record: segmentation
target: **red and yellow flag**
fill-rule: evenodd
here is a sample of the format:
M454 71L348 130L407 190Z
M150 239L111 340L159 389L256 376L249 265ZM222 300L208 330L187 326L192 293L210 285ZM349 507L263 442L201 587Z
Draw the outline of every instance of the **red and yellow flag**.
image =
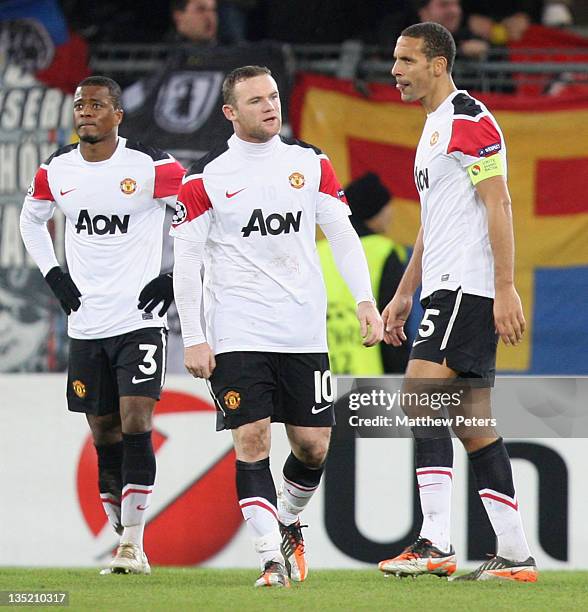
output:
M588 98L552 99L548 97L525 98L494 94L478 96L494 114L504 133L508 157L508 180L513 206L516 246L516 284L522 298L529 331L520 347L499 350L498 366L503 370L540 373L588 374L588 309L583 305L588 296ZM368 96L357 91L352 83L327 77L303 75L295 88L290 108L294 130L298 137L319 147L330 157L343 185L367 171L377 172L394 196L395 214L390 236L400 243L412 244L420 224L418 196L413 181L414 154L426 116L420 105L402 103L395 88L384 85L370 85Z

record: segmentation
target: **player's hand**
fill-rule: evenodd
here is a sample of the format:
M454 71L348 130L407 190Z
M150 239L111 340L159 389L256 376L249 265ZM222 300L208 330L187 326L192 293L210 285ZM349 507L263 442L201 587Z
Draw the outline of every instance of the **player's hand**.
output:
M81 304L80 300L81 294L70 275L62 270L59 266L55 266L46 274L45 279L52 291L59 301L67 316L73 311L77 311Z
M526 327L526 323L524 317L520 298L514 286L512 285L496 291L493 310L496 331L499 335L505 345L516 345L520 343Z
M196 378L200 378L209 379L216 366L215 357L208 343L205 342L185 348L184 353L184 364L189 373Z
M360 324L360 329L363 340L363 345L367 347L373 346L381 341L383 337L383 323L379 313L372 301L363 301L358 304L357 311L357 317Z
M408 319L412 306L412 296L406 295L396 294L384 309L382 313L382 317L384 325L384 342L392 345L399 348L407 339L404 329L404 325Z
M166 313L174 298L173 287L173 280L171 272L160 275L149 282L142 290L139 296L138 309L150 313L159 303L164 302L157 315L161 317Z

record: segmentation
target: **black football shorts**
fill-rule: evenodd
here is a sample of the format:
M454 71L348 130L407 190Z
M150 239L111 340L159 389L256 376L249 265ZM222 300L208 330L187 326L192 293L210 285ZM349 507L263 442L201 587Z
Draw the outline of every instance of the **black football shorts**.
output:
M123 396L139 396L148 397L158 400L164 383L166 362L167 330L163 328L149 327L108 338L90 340L70 339L67 395L68 407L70 411L87 413L100 416L117 412L119 408L119 398Z
M217 430L230 429L268 417L274 422L311 427L329 427L334 425L333 393L327 353L284 353L235 351L216 355L216 367L210 379L210 386L217 408Z
M436 291L421 302L425 311L411 349L410 359L420 359L442 364L445 360L446 365L465 378L482 378L493 384L495 376L497 341L493 313L494 299L465 293L459 289L455 291L443 290Z

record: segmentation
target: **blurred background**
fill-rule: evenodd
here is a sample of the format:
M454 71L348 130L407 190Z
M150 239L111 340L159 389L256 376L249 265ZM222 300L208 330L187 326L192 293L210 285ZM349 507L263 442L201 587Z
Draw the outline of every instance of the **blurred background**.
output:
M23 198L37 168L56 148L76 140L72 130L72 96L77 82L92 74L108 75L123 86L125 115L120 134L172 152L185 166L205 155L217 140L229 137L232 127L221 115L220 85L227 71L245 64L269 65L279 83L285 120L284 133L310 142L327 152L349 194L354 223L368 251L377 237L379 258L370 259L375 293L381 306L392 296L419 227L419 202L413 179L413 158L425 117L420 105L401 105L390 71L395 40L403 28L418 21L439 21L453 33L459 50L454 75L457 86L481 98L495 115L506 137L516 239L516 279L529 329L520 347L499 350L498 371L507 374L580 376L588 373L588 215L588 0L151 0L143 2L72 0L0 0L0 389L0 433L6 466L0 465L4 491L28 481L33 490L41 479L58 506L71 497L72 508L52 511L78 526L69 535L33 533L32 540L50 550L54 562L94 563L112 545L96 498L91 451L82 420L66 414L63 388L65 372L68 346L65 317L21 243L18 221ZM582 498L577 497L567 513L568 485L581 478L581 440L565 440L571 444L540 452L538 441L510 448L528 467L515 467L535 501L529 511L533 542L547 551L540 560L588 567L588 534L581 518ZM408 352L378 347L358 356L358 334L348 301L329 280L332 268L319 240L329 293L329 341L335 373L377 374L403 371ZM183 374L183 359L178 318L172 307L169 315L170 331L169 384L172 388L159 408L158 431L181 437L191 426L186 413L209 411L205 432L212 432L212 413L203 388ZM230 473L230 440L220 437L221 442L199 441L207 456L194 459L188 440L177 458L185 471L194 462L194 475L215 456L221 475ZM346 564L342 551L362 561L376 560L381 550L337 541L337 525L327 523L323 545L333 553L323 564ZM237 515L231 533L220 534L209 552L167 560L163 551L153 562L197 563L212 557L218 565L231 563L232 553L214 557L241 524ZM39 472L38 462L17 440L20 427L26 427L30 439L42 440L53 462ZM378 478L390 478L377 459L357 483L364 493L382 493ZM0 563L33 563L23 550L20 532L10 536ZM188 504L174 519L188 515L190 493L198 494L192 475L160 497L176 500L181 493ZM565 479L546 480L526 464L560 466L550 450L563 460ZM64 218L57 213L50 226L59 260L65 266L63 247ZM162 510L147 533L164 541L171 535ZM27 517L27 509L17 503L3 509L5 526ZM367 518L360 527L364 540L386 540ZM558 487L560 504L550 512L545 502L552 485ZM61 490L56 473L58 460L67 465L68 483ZM404 441L395 447L399 462L412 466ZM82 532L89 537L87 548L72 557L70 546L79 544ZM170 270L174 257L169 239L161 267ZM353 469L354 454L340 456L340 469ZM468 534L473 559L478 558L471 517ZM378 439L360 453L387 452ZM68 444L54 452L62 437L48 430L70 432ZM410 529L413 511L398 522L398 530ZM413 335L420 318L417 306L409 324ZM377 524L378 510L365 507L356 512L367 512ZM407 472L404 485L410 490L413 477ZM548 544L550 529L561 539ZM392 490L383 509L394 506Z
M91 74L109 75L124 87L125 117L120 134L170 151L186 166L205 154L216 140L228 137L232 129L221 113L220 86L227 71L247 63L266 64L275 72L280 88L285 118L284 132L320 146L331 158L344 186L371 173L380 185L364 181L353 193L354 220L364 222L367 215L386 207L385 223L359 231L387 236L398 258L373 272L381 307L391 298L418 229L419 203L412 176L413 155L424 118L419 106L401 105L390 72L395 41L402 28L421 20L439 21L455 35L459 53L454 75L457 86L479 95L496 115L506 136L517 245L517 280L530 330L522 346L499 353L499 369L504 372L542 374L588 374L588 313L577 305L578 297L588 293L588 206L585 183L588 172L588 0L548 1L358 0L153 0L135 3L77 0L0 0L0 372L63 372L67 353L66 320L22 247L17 227L21 201L37 167L54 149L75 139L71 129L71 96L78 81ZM344 306L330 305L331 345L343 342L348 324ZM170 372L183 372L177 317L172 308ZM367 373L402 371L407 354L387 355ZM63 263L63 218L58 213L51 224L57 251ZM338 372L354 372L348 358L339 357ZM169 243L162 267L173 265ZM414 311L412 331L421 313Z

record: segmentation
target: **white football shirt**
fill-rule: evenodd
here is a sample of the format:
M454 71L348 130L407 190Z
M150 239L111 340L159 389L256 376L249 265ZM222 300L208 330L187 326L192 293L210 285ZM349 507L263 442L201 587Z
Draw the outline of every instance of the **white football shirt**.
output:
M82 157L77 144L69 145L58 150L39 168L24 203L22 216L38 224L46 223L52 216L57 205L66 217L65 245L68 270L81 293L81 307L68 317L68 335L77 339L96 339L114 336L145 327L163 327L167 321L157 316L157 308L150 314L137 310L138 297L143 287L160 273L162 249L162 235L166 203L174 204L185 169L167 153L119 138L116 150L109 159L99 162L88 162ZM54 263L44 260L36 262L44 276Z
M469 167L475 175L477 163L496 155L502 157L500 167L506 172L506 151L503 135L495 119L481 102L473 98L465 91L455 91L433 112L428 115L416 153L414 171L415 183L420 195L424 248L422 263L422 299L439 289L455 290L461 287L463 292L488 297L494 297L494 264L489 238L486 208L476 191L468 172Z
M344 218L351 213L329 159L317 149L305 143L276 136L267 143L256 144L245 142L234 135L223 146L195 164L186 174L178 199L171 235L177 238L205 244L204 266L205 272L203 296L207 340L215 354L232 351L306 352L326 352L326 294L315 242L316 226Z

